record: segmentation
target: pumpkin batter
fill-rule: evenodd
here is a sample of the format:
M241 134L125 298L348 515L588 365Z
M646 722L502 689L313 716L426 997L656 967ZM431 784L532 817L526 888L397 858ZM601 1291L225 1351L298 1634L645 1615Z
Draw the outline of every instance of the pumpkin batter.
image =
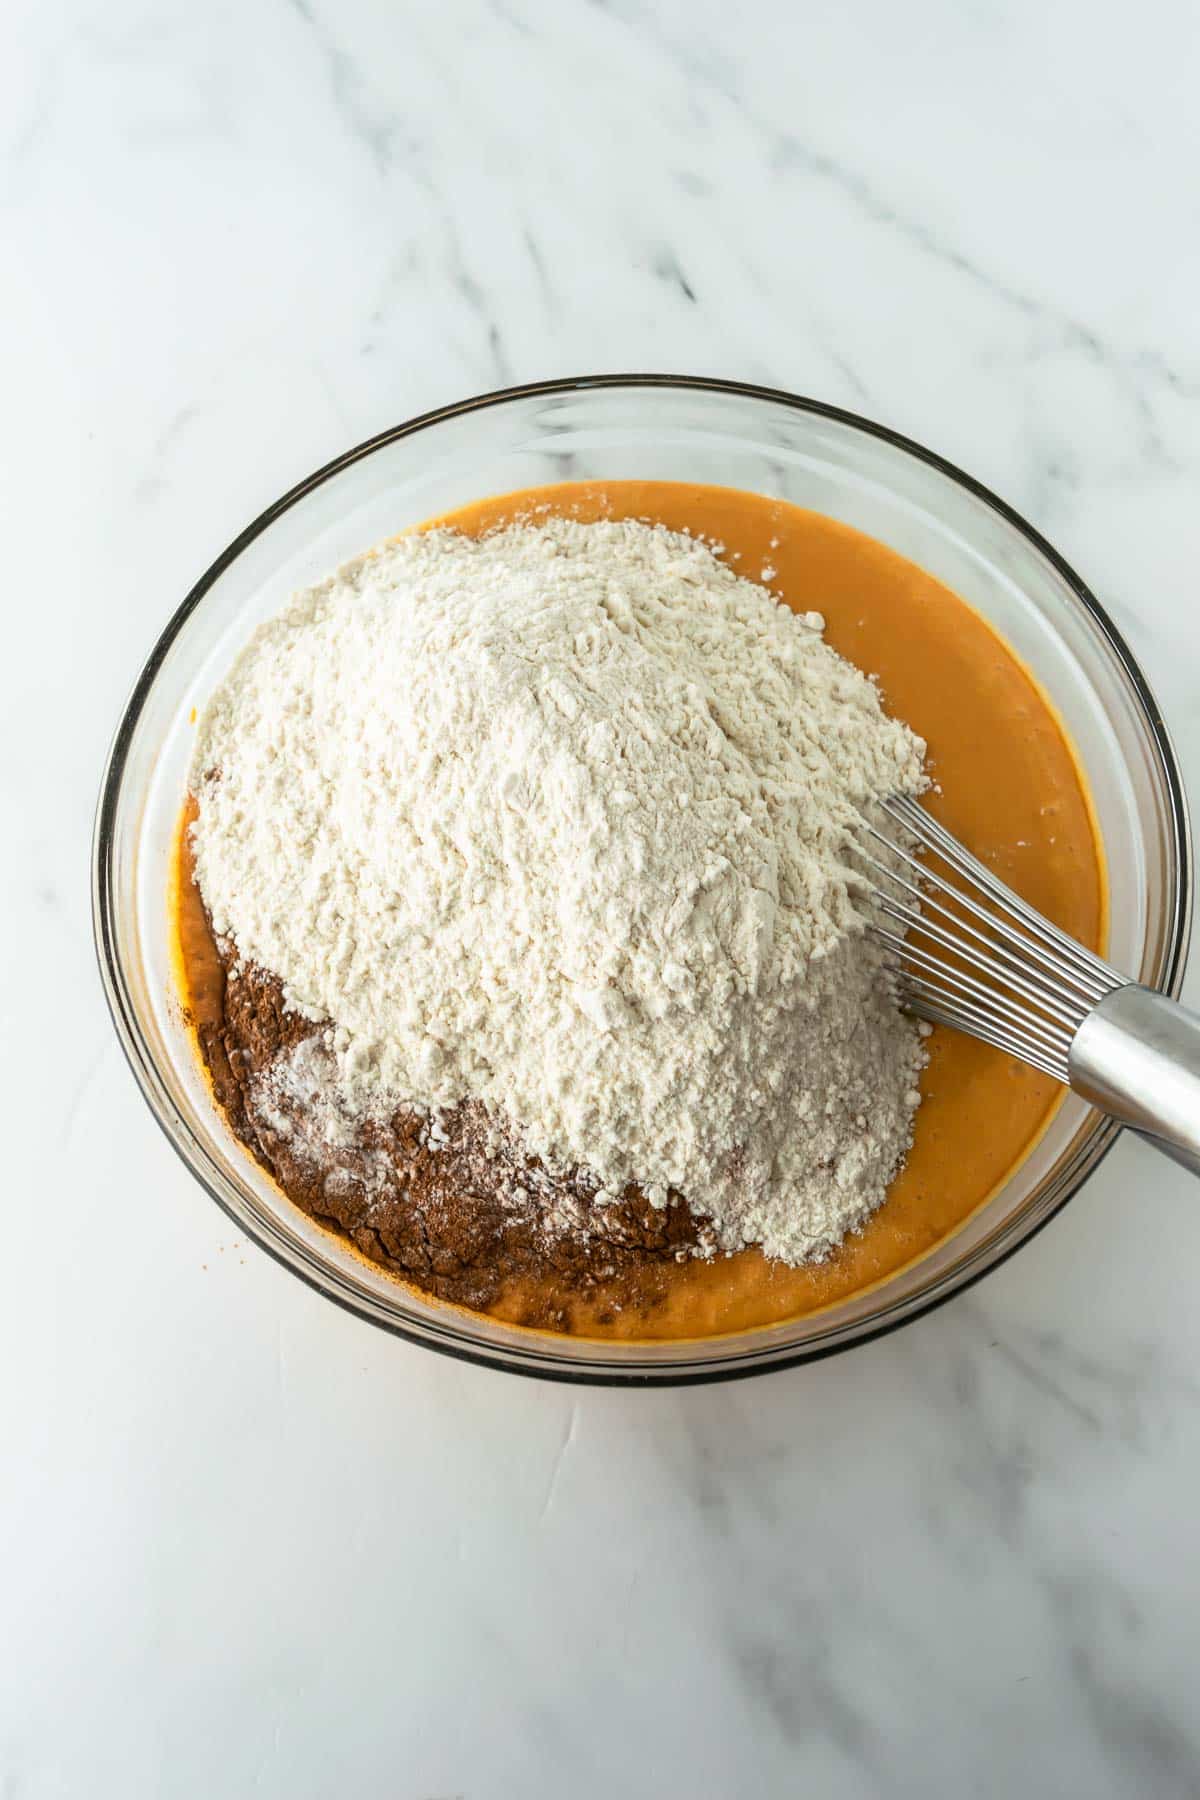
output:
M1105 892L1101 857L1086 788L1059 721L1029 673L984 620L941 583L881 544L827 517L739 490L676 483L617 481L564 484L483 500L431 522L475 534L550 510L586 520L637 517L718 542L741 575L766 585L795 610L823 613L828 644L879 679L886 705L927 740L934 789L924 800L929 810L1022 895L1083 944L1100 950L1105 928ZM912 1150L883 1207L827 1261L795 1268L769 1261L755 1248L713 1261L651 1258L636 1279L581 1289L561 1272L511 1279L486 1305L495 1317L600 1337L687 1338L746 1330L814 1311L881 1281L943 1240L983 1204L1042 1133L1062 1093L1056 1082L965 1036L938 1027L931 1038ZM220 1009L225 978L192 874L182 823L176 903L180 982L189 1016L198 1027Z

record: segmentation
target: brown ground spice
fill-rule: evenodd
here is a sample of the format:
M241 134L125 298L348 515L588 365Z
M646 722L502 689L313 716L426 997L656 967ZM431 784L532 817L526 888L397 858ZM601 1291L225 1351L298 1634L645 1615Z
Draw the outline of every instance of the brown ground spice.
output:
M441 1116L439 1142L430 1142L424 1117L403 1111L357 1129L352 1143L323 1151L317 1159L296 1147L304 1135L282 1128L301 1102L276 1096L264 1107L260 1080L282 1054L325 1030L285 1007L279 979L254 965L238 964L232 946L215 939L208 928L208 955L185 933L189 965L203 959L207 968L189 967L191 993L207 999L193 1010L193 1025L219 1103L235 1133L294 1203L322 1225L335 1229L371 1260L433 1296L474 1309L489 1310L507 1295L506 1316L513 1317L512 1294L521 1294L518 1323L561 1329L572 1296L594 1296L602 1286L606 1305L619 1307L624 1294L643 1311L653 1300L669 1265L705 1243L702 1229L681 1199L657 1210L632 1189L616 1203L596 1207L590 1183L578 1178L550 1182L537 1162L501 1166L483 1154L482 1115L469 1103ZM531 1201L517 1210L506 1197L515 1179L528 1183Z

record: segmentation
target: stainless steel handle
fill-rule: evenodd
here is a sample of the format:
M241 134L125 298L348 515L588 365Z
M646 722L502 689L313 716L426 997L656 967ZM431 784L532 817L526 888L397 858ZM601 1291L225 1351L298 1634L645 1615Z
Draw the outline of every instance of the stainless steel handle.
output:
M1200 1015L1145 987L1131 983L1108 994L1080 1025L1070 1047L1068 1065L1071 1089L1146 1138L1193 1173L1200 1174Z

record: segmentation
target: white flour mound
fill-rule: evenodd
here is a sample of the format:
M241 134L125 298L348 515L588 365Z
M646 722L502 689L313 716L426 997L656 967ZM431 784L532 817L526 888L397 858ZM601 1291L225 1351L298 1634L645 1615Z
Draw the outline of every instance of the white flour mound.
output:
M875 685L821 641L819 615L799 618L693 538L636 522L582 524L552 517L475 540L444 529L405 537L369 553L298 597L256 633L202 718L193 770L196 874L216 931L282 980L287 1001L309 1018L330 1020L340 1104L354 1118L405 1104L434 1112L474 1099L516 1131L550 1170L588 1169L603 1200L635 1181L657 1205L676 1189L729 1249L753 1242L790 1263L824 1255L879 1203L909 1144L921 1039L888 999L858 909L843 840L856 807L922 787L923 742L882 711Z

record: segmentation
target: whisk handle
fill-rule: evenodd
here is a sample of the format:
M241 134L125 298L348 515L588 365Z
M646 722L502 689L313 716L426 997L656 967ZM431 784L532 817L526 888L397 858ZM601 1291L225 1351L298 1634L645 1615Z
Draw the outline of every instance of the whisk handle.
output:
M1078 1028L1070 1047L1068 1067L1071 1089L1139 1133L1192 1172L1200 1175L1200 1015L1143 986L1128 984L1106 995Z

